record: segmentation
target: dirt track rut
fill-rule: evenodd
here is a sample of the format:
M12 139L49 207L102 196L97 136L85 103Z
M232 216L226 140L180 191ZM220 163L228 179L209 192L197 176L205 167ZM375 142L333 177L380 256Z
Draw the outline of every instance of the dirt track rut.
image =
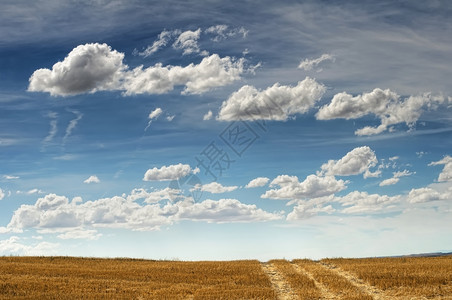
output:
M298 299L297 295L292 289L290 285L283 276L272 263L262 263L262 268L269 277L272 284L273 288L276 292L279 300L291 300Z

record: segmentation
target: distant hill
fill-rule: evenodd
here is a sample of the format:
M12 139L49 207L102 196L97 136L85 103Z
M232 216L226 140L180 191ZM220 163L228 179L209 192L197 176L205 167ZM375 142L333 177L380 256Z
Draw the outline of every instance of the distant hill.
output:
M413 254L397 256L391 256L394 257L436 257L452 255L452 252L445 252L447 253L439 252L435 252L431 253L427 253Z

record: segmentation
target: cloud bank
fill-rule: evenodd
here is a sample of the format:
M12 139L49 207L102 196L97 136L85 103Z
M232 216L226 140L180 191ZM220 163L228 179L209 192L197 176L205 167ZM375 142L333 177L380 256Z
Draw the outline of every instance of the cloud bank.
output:
M124 95L147 94L162 94L171 91L177 86L184 86L182 94L201 94L214 88L224 86L240 79L242 74L247 71L244 58L236 59L228 56L221 58L217 53L204 58L199 64L192 63L184 67L158 64L150 67L139 66L131 70L128 66L123 63L124 54L114 50L106 44L93 43L78 46L72 50L64 60L53 65L52 69L38 69L30 76L28 91L33 92L47 92L54 96L68 96L86 93L94 93L98 91L123 91Z
M297 86L289 86L281 85L277 83L261 92L253 86L245 85L236 92L233 93L227 100L222 103L217 119L221 121L250 120L270 120L285 121L289 118L297 114L303 114L313 107L318 100L322 97L326 90L324 86L313 79L307 77L302 81L298 82Z
M380 119L381 124L375 127L369 126L354 131L356 135L373 135L381 133L388 130L393 130L393 125L404 123L410 128L413 128L423 112L425 108L434 109L440 104L444 103L445 98L441 96L433 96L430 94L425 94L418 96L413 96L403 99L398 95L388 89L384 90L377 88L369 93L364 93L361 95L353 96L344 92L335 95L329 104L322 106L316 114L317 120L348 119L357 119L367 115L373 115Z

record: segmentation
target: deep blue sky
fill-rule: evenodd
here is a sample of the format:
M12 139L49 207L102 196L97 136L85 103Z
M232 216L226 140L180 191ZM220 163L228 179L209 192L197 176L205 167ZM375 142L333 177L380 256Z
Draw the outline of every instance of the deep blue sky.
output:
M123 256L154 258L208 259L258 258L263 260L280 257L373 256L452 250L452 151L452 89L450 84L452 48L452 5L447 1L335 1L163 1L1 1L0 15L0 254L46 255Z

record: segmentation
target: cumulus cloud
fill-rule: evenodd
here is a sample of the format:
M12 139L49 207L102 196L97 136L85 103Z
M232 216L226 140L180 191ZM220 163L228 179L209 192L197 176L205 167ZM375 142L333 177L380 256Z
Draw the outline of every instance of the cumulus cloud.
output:
M452 157L448 155L443 158L443 159L436 162L433 162L429 164L429 166L440 165L444 165L444 167L438 178L438 181L441 182L448 181L452 181Z
M4 175L3 178L7 180L13 180L21 178L18 176L8 175Z
M323 197L328 196L345 189L347 183L343 180L338 180L333 176L325 176L309 175L303 182L299 182L298 176L280 175L271 182L270 187L279 186L279 188L267 190L260 198L266 198L288 200L299 200Z
M131 193L127 197L127 200L132 201L136 201L142 199L146 203L156 203L167 200L170 201L183 201L189 199L183 195L181 190L177 189L173 189L168 187L167 188L159 190L150 191L150 192L145 189L141 188L133 189Z
M106 44L84 44L74 48L62 62L57 62L51 69L38 69L30 76L28 91L41 92L48 92L54 96L67 96L85 93L93 93L99 91L113 91L117 90L124 91L123 95L145 94L160 94L169 92L176 86L184 86L183 94L199 94L215 88L229 84L241 78L242 74L246 71L244 66L245 58L237 59L226 56L222 58L215 54L206 57L198 64L190 64L184 67L158 64L145 68L141 66L131 69L123 63L124 54L112 49Z
M22 205L14 213L6 228L0 228L4 232L20 232L26 229L33 228L42 233L62 232L58 237L64 239L74 238L78 231L84 238L91 239L100 237L93 229L98 228L122 228L136 230L156 230L165 225L170 225L180 220L187 220L217 222L248 222L277 220L281 218L280 213L270 213L258 208L254 205L243 204L237 199L206 200L196 204L191 197L186 197L183 201L162 203L153 197L164 199L155 194L136 189L129 196L106 198L84 202L77 199L70 202L67 197L51 194L37 200L34 205ZM140 204L136 200L144 198L147 200ZM167 194L173 191L166 190Z
M206 191L207 192L216 194L221 193L230 192L235 190L239 187L237 186L224 186L219 183L215 182L210 182L212 183L201 185L199 184L195 185L193 189L196 190Z
M410 176L416 173L414 172L409 172L408 170L405 170L401 171L393 172L393 177L391 178L386 179L379 183L381 184L378 185L383 186L392 185L398 183L400 179L400 177L409 176Z
M95 175L91 175L90 177L85 180L84 179L84 183L88 184L95 183L100 183L100 182L99 178Z
M16 236L12 236L5 240L0 240L0 255L17 255L24 256L22 255L31 256L35 256L50 255L55 254L59 244L55 243L43 242L36 243L29 245L27 245L22 242L20 237Z
M281 214L277 213L270 213L263 210L254 205L245 204L236 199L221 199L217 201L207 199L205 201L184 207L180 215L181 219L195 220L220 223L239 222L253 222L277 220L282 218Z
M246 188L252 188L261 187L266 186L270 179L266 177L259 177L250 181L245 187Z
M245 85L236 92L233 93L227 100L222 103L217 119L223 121L246 120L275 120L284 121L297 114L302 114L308 112L323 95L326 87L307 76L303 81L298 82L297 86L289 86L281 85L277 83L261 92L253 86Z
M393 178L389 178L384 180L379 183L379 186L384 186L393 185L399 182L399 178L391 177Z
M347 206L340 212L349 214L354 213L369 213L383 210L385 208L398 202L401 200L401 196L391 196L375 194L369 194L365 192L354 191L342 197L335 197L334 201L338 202L342 204L342 206Z
M435 97L430 94L425 94L418 96L413 96L403 99L398 95L388 89L384 90L377 88L369 93L365 93L361 95L353 96L344 92L335 95L329 104L322 106L316 114L317 120L328 120L341 118L344 119L356 119L371 114L380 119L381 124L376 127L367 126L356 131L355 135L372 135L381 133L387 130L392 130L392 125L403 123L412 128L420 117L425 108L434 109L440 104L444 102L444 97L440 96Z
M203 117L203 119L204 121L209 120L212 118L213 114L211 110L209 110Z
M314 59L306 59L300 62L298 68L303 69L307 71L311 70L315 68L320 64L325 61L333 61L335 60L334 56L333 56L329 54L323 54L319 57Z
M415 189L411 189L409 193L406 198L407 202L411 204L423 203L435 201L448 201L452 200L452 186L448 183L437 183L429 186Z
M364 179L365 178L374 176L375 174L370 171L370 168L375 167L378 162L377 158L374 151L370 147L366 146L361 146L363 147L358 147L352 150L339 160L330 160L326 163L321 166L321 170L320 174L344 176L363 174Z
M4 191L0 188L0 200L4 199L5 195Z
M241 78L241 75L246 71L244 66L245 58L237 59L229 57L220 58L216 53L202 59L200 63L196 65L192 63L185 67L175 66L164 66L160 64L146 68L140 66L126 73L123 87L125 90L125 95L141 94L162 94L173 90L175 86L186 86L181 94L200 94L214 88L227 85Z
M183 55L186 55L194 53L199 53L200 51L198 43L199 37L200 39L201 29L199 28L195 31L187 30L187 31L180 33L176 40L173 44L173 48L183 50Z
M148 122L147 126L145 127L144 131L148 131L147 130L150 126L153 120L157 119L163 112L164 111L160 108L157 108L151 112L150 113L148 116L149 121Z
M433 201L438 200L442 200L443 196L442 194L441 194L437 191L433 189L428 187L423 187L425 188L412 189L409 193L407 199L408 202L413 204L416 203L421 203Z
M321 201L317 201L314 199L309 201L295 205L292 211L288 214L286 219L289 221L295 221L307 219L315 216L321 213L325 213L330 214L336 211L331 205L326 205Z
M192 173L195 174L199 172L198 168L193 169L187 164L178 163L180 164L175 165L163 166L160 168L155 167L147 170L144 176L143 181L164 181L177 180L186 176Z
M96 91L118 89L123 72L126 67L123 63L124 54L111 49L111 47L106 44L91 43L91 44L80 45L73 49L64 60L53 65L52 70L48 69L42 69L36 70L30 78L28 91L39 92L48 92L54 96L65 96Z

